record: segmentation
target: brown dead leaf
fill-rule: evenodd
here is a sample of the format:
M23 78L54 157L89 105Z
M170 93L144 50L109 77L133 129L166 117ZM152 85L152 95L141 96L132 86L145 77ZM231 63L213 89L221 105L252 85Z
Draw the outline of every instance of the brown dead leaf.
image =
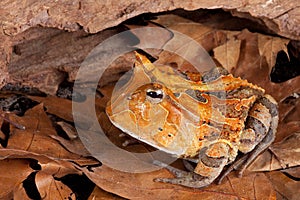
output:
M240 197L247 199L270 199L275 200L276 198L276 194L273 188L271 183L263 173L253 173L241 178L237 178L234 174L232 174L226 179L229 179L230 184L234 190L234 194L235 193Z
M59 137L56 132L52 125L50 120L45 112L42 103L27 111L23 117L13 116L12 120L21 124L24 124L26 128L25 130L21 130L11 126L10 137L6 148L9 149L21 150L34 153L39 154L45 155L51 158L67 159L80 160L85 160L82 156L72 153L66 150L58 141L53 139L52 137Z
M10 149L3 148L1 149L0 150L0 160L11 159L18 159L25 158L38 160L41 163L47 163L52 161L53 159L44 155L42 155L35 153L29 152L24 150Z
M259 52L262 58L264 56L270 69L275 66L276 61L277 53L282 50L287 54L288 54L287 45L289 41L288 39L281 38L272 36L268 36L260 34L258 34L258 42Z
M223 31L219 31L210 27L197 23L191 21L175 15L166 15L161 18L159 17L155 22L160 24L171 30L176 31L191 39L184 38L180 35L175 35L165 46L166 49L171 49L174 52L164 51L159 55L159 59L155 63L162 64L169 64L176 63L179 69L183 71L193 71L194 67L190 65L194 62L195 63L200 61L201 71L205 71L209 69L214 66L213 62L209 59L206 58L209 51L218 46L222 44L226 41L226 36ZM193 41L197 43L204 48L199 50L198 46L191 45ZM175 54L184 55L184 58L183 58ZM201 59L198 58L201 57Z
M279 151L280 155L276 155L271 151L266 151L257 157L257 159L250 165L248 169L252 171L270 171L280 169L287 167L286 162L281 163L280 159L288 160L293 158L294 156L293 151L300 147L298 143L297 145L298 140L288 140L284 139L290 137L294 138L294 134L298 131L300 130L300 121L292 121L285 123L281 123L278 129L276 137L275 143L272 144L270 148L272 148L274 144L275 146L275 151ZM296 160L297 161L291 160L292 163L300 161L297 157ZM292 147L292 146L297 148L295 149L289 148ZM292 158L288 158L290 154ZM284 156L281 154L286 154ZM291 167L294 166L293 164ZM281 157L277 157L280 156L281 155Z
M280 111L283 111L284 112L281 115L284 120L284 122L296 121L300 121L300 98L296 98L298 99L294 99L294 101L290 103L289 103L285 101L281 102L281 107ZM285 108L287 108L285 113L284 111L283 110L283 106ZM291 98L295 93L297 95L296 91L294 94L290 95ZM300 84L300 81L299 82Z
M59 136L56 136L54 135L49 137L54 138L52 139L56 140L64 147L69 151L78 155L86 157L86 156L90 156L90 154L86 149L79 138L78 138L71 140L67 140Z
M202 24L193 22L193 21L186 19L176 15L170 14L171 15L158 16L156 20L152 20L155 22L165 27L171 31L174 30L179 32L193 39L201 45L207 51L209 51L218 46L222 44L226 41L226 35L221 31L220 33L218 30ZM183 43L186 41L180 41L180 39L179 38L173 38L165 45L176 45L174 46L178 47L173 49L178 49L183 45L188 45ZM173 43L171 42L175 39L177 43ZM192 52L190 53L196 54L196 52ZM161 60L161 56L159 56L160 58ZM172 60L171 58L168 59Z
M299 132L291 135L284 139L280 142L274 144L268 148L272 151L282 164L283 166L288 167L292 167L300 165L300 132Z
M282 50L287 53L288 53L287 49L287 45L289 40L278 37L265 35L256 33L251 33L246 30L240 32L234 31L225 31L227 37L227 41L223 44L214 49L214 56L222 65L224 67L230 71L234 68L239 68L240 66L239 60L246 61L246 62L250 60L244 60L240 51L244 48L241 44L243 40L245 45L246 40L250 40L254 41L253 46L248 49L256 50L258 47L258 52L252 52L254 53L258 53L259 57L254 57L254 59L260 58L258 59L264 62L264 60L269 67L269 74L273 66L275 66L277 53ZM251 34L255 35L255 37L250 37ZM252 53L247 52L248 56ZM262 64L258 62L254 62L257 64ZM247 63L252 64L251 61Z
M100 98L95 98L95 104L96 112L104 112L106 107L107 103L110 99L114 89L114 85L106 85L106 86L99 88L99 92L104 96Z
M0 140L5 140L6 136L0 129Z
M16 200L30 200L33 199L29 197L26 192L24 186L23 188L23 183L21 183L17 185L13 192L13 199Z
M112 200L110 199L117 200L123 200L124 198L118 196L107 192L96 186L91 194L88 199L89 200Z
M6 159L0 161L0 182L3 184L0 184L0 199L12 199L14 189L25 180L28 175L34 171L29 165L30 161L26 159Z
M213 49L214 54L214 58L225 68L229 71L230 71L237 66L240 50L241 40L238 40L237 37L238 33L241 33L239 32L232 31L229 31L225 32L227 36L227 41L223 44Z
M277 131L276 138L274 143L280 142L281 141L285 138L293 134L300 131L300 121L292 121L288 122L282 122L278 128Z
M28 184L31 184L31 187L37 186L37 190L34 198L38 198L39 195L43 199L75 199L75 194L66 186L58 179L68 174L80 174L80 172L76 169L74 167L70 162L64 161L51 161L45 164L39 163L36 164L41 168L35 171L37 172L31 174L31 179L27 179L26 187L24 182L19 184L14 190L14 199L33 199L34 188L28 188ZM27 192L24 192L26 188Z
M59 199L63 200L68 199L76 199L75 195L69 187L68 187L60 181L57 181L53 176L46 173L43 173L43 171L36 173L35 179L36 185L42 199L52 200L55 199Z
M70 122L73 122L72 107L72 101L67 99L60 98L52 96L46 97L30 96L31 99L40 103L44 103L42 104L46 107L46 111L63 119Z
M148 22L144 22L148 24L146 26L132 25L127 24L126 26L130 29L130 31L138 37L139 41L139 43L135 46L142 49L149 54L156 58L160 53L161 52L163 47L173 36L172 32L167 29L162 28L159 26L150 21ZM148 39L153 37L153 32L155 32L156 40L150 40ZM144 29L139 29L139 28L143 28ZM144 48L147 47L149 48Z
M41 171L45 174L51 175L52 176L56 178L60 178L68 174L81 174L81 172L72 165L71 162L66 161L54 160L47 163L39 163L39 164L41 167Z
M267 93L271 95L279 102L281 102L288 97L294 93L299 92L300 88L299 89L300 81L300 77L296 77L285 82L281 83L274 83L270 81L270 68L273 66L269 66L266 60L265 56L260 55L259 48L258 37L259 39L259 34L250 32L245 30L238 35L238 39L241 40L241 50L238 63L236 67L232 72L236 77L240 77L258 85L265 89Z
M213 184L205 188L199 189L193 189L171 184L153 182L153 179L159 177L172 177L172 175L165 169L149 173L127 173L115 170L105 166L94 168L92 171L85 168L81 168L88 177L101 188L105 190L116 194L125 198L134 199L276 199L276 194L267 178L266 178L264 174L257 174L253 173L241 178L237 178L236 176L231 174L226 181L220 185Z
M271 171L273 172L268 172L267 175L273 186L276 191L283 197L282 199L294 200L299 199L300 183L299 181L292 180L292 179L282 173L278 171Z
M292 168L290 168L283 170L280 171L287 174L288 174L292 177L296 179L300 179L300 166Z
M247 169L247 170L259 172L257 171L269 171L281 169L284 167L282 164L273 153L268 150L259 155Z
M56 123L65 131L65 132L70 140L72 140L78 138L78 137L75 127L74 127L71 125L63 121L60 121Z

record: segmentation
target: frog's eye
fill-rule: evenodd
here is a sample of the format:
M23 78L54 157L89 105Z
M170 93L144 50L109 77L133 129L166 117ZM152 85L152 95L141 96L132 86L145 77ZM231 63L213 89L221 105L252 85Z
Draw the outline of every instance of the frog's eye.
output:
M154 90L150 89L146 91L147 99L153 103L157 103L161 102L164 97L164 95L163 91L159 89L158 90Z

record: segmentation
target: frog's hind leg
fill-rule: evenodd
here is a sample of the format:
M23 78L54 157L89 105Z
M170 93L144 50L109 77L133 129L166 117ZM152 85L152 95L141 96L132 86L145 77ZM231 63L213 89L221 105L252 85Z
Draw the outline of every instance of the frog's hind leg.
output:
M248 165L261 153L268 148L275 139L278 123L279 118L278 117L278 111L277 102L269 95L265 95L265 96L260 99L259 99L257 103L262 105L266 108L267 108L271 116L270 124L267 128L267 132L260 142L259 140L255 145L255 148L250 152L248 157L244 163L239 167L239 175L241 176ZM257 116L257 120L260 120L259 116L258 118Z
M239 150L245 154L239 159L238 159L224 172L219 179L219 184L223 178L233 170L238 170L239 177L240 175L241 177L244 171L252 162L258 155L268 148L275 138L276 131L278 124L278 113L277 104L275 100L269 95L265 95L257 101L255 103L249 112L248 117L246 121L245 128L241 136Z
M228 161L228 156L230 148L227 144L220 142L210 145L208 148L199 158L198 163L195 169L191 172L191 166L187 167L190 172L180 170L163 163L156 161L155 165L158 165L167 169L174 174L175 178L157 178L153 180L157 182L162 182L174 184L181 185L188 187L197 188L205 187L211 183L217 178Z

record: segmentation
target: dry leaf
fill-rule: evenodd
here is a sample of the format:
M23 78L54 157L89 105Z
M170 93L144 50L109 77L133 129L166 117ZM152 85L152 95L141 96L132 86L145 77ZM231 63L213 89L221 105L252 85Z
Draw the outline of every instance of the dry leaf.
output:
M78 138L71 140L67 140L61 137L53 135L54 136L49 136L52 138L55 140L56 140L64 147L69 151L78 155L86 157L91 155L90 154L86 149L79 138Z
M190 72L192 68L191 64L199 62L202 63L197 67L201 67L201 71L205 71L209 69L214 66L212 60L207 58L209 51L218 46L226 41L226 35L221 31L216 30L207 26L197 23L191 21L175 15L166 15L160 19L160 16L155 22L165 26L172 31L174 30L180 33L179 35L175 35L170 41L168 41L164 48L173 50L173 52L164 51L159 55L159 59L155 63L162 64L169 64L176 63L180 70L185 71L189 68ZM175 54L183 55L185 57L183 58ZM183 38L181 34L185 36L190 38ZM199 48L199 44L203 49ZM164 24L165 21L168 24ZM185 61L188 60L189 62Z
M282 140L281 142L273 144L269 149L272 151L282 164L283 166L288 167L292 167L300 165L300 132L296 133L295 133Z
M278 129L276 137L275 143L272 144L270 148L272 148L275 144L275 149L279 150L277 151L283 151L278 154L283 155L281 153L286 154L288 154L287 157L278 157L280 155L274 155L274 153L270 151L266 151L257 157L257 159L249 166L249 170L254 171L270 171L280 169L287 167L287 163L283 162L283 163L279 160L281 159L285 160L288 159L289 161L289 154L293 154L293 149L287 150L289 149L280 149L285 147L289 148L289 144L285 143L288 141L283 138L293 137L293 136L296 132L300 130L300 121L293 121L285 123L281 123ZM299 147L299 144L297 144L298 140L293 140L289 143L294 146ZM295 159L297 160L291 160L292 163L297 162L298 158Z
M274 154L268 150L259 155L247 169L247 170L254 171L269 171L281 169L284 167Z
M277 54L278 52L283 50L286 54L288 54L287 45L289 41L288 39L281 38L272 36L268 36L260 34L258 36L258 42L259 52L262 57L266 57L265 58L270 69L275 66Z
M65 185L58 179L68 174L80 174L80 172L76 169L74 167L70 162L64 161L51 161L45 164L39 163L35 163L35 166L33 165L36 170L33 174L32 172L23 183L18 185L14 190L14 199L30 199L34 198L35 199L39 198L48 199L75 199L75 194Z
M214 58L225 68L229 71L230 71L237 66L239 57L240 51L241 40L239 40L238 41L237 36L239 32L231 31L227 31L226 33L227 37L227 41L223 44L213 49L214 54Z
M10 133L11 135L9 139L8 138L7 150L22 150L28 153L39 154L44 155L50 158L54 159L71 159L75 161L90 160L79 155L71 152L67 150L56 140L51 137L59 137L56 132L44 110L43 105L39 103L39 105L27 111L23 117L19 117L15 116L11 119L14 121L25 125L26 129L22 130L12 127Z
M69 188L64 184L60 181L57 181L53 176L46 173L43 173L43 171L36 173L35 179L36 185L42 199L49 200L57 199L57 200L61 199L62 200L69 199L71 200L76 199L75 195L71 190L70 188Z
M300 183L299 181L296 181L291 179L287 176L286 176L282 173L278 171L275 171L267 173L267 175L270 181L271 181L274 188L282 197L285 197L282 199L294 200L299 199Z
M72 107L72 101L67 99L64 99L52 96L48 97L44 97L30 96L31 99L40 103L44 103L42 104L46 107L46 111L63 119L70 122L73 122Z
M29 165L30 164L30 160L24 159L6 159L0 161L0 182L3 184L0 184L0 199L12 199L14 188L15 188L19 185L26 179L28 175L34 171Z
M295 179L298 179L299 181L300 175L300 166L296 167L283 170L280 171L287 174L288 174Z
M82 167L83 172L95 183L104 190L111 192L128 199L217 199L276 199L276 194L272 187L271 183L267 179L264 174L257 174L253 173L241 178L238 178L234 175L230 175L227 181L225 181L220 185L213 184L205 188L199 189L193 189L171 184L159 183L154 182L153 179L159 177L172 177L168 171L163 169L161 170L149 173L127 173L114 170L106 166L101 166L93 169L92 171Z
M66 175L71 174L81 174L81 172L72 165L71 162L65 161L54 160L47 163L38 163L41 167L41 171L45 174L51 175L52 176L56 178L60 178Z
M96 186L91 194L88 199L89 200L112 200L110 199L117 200L121 200L125 199L118 196L107 192Z
M57 134L51 123L51 122L44 111L42 103L41 104L26 112L24 117L14 117L13 120L25 125L26 129L22 130L12 127L11 128L10 136L7 147L9 149L18 149L46 155L51 157L64 158L62 157L68 158L69 156L74 158L79 156L72 155L68 152L49 136Z
M241 51L239 57L239 61L236 67L232 72L236 77L240 77L260 86L265 89L267 93L273 96L277 101L281 103L285 99L291 95L296 92L296 93L300 91L299 84L300 86L300 77L296 77L285 82L281 83L274 83L270 81L270 67L267 63L265 57L262 57L259 52L258 35L257 33L252 33L246 30L244 30L238 35L238 39L242 41L241 46Z
M223 44L226 40L225 34L221 33L222 34L218 35L219 31L215 29L205 25L198 23L196 23L190 20L181 17L176 15L170 14L171 15L158 16L156 20L152 20L155 22L163 26L164 26L171 31L177 31L191 38L202 45L205 50L209 51L218 46L221 44ZM186 42L179 39L181 38L173 38L165 45L173 45L177 47L173 49L178 49L183 45L188 45L183 42ZM177 43L172 42L174 39ZM193 52L194 54L197 52Z
M17 186L16 187L13 192L13 199L16 200L31 200L33 199L28 196L26 191L24 187L23 188L23 183L21 183Z
M156 25L149 21L148 23L147 21L147 26L143 26L131 25L127 24L126 26L130 29L130 31L138 37L139 41L139 43L135 46L138 48L142 49L149 54L156 58L157 58L157 54L158 56L162 50L163 46L173 37L172 32L167 29L161 28L162 27ZM149 38L152 38L155 31L155 34L156 40L149 40ZM142 29L137 29L139 28L144 28Z
M71 125L63 121L60 121L56 123L65 131L65 132L70 140L72 140L78 138L77 132L76 132L75 128Z

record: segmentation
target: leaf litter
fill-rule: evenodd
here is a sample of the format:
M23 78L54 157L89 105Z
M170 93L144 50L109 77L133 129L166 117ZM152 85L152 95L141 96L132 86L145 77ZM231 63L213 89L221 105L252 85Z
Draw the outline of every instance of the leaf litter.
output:
M285 53L290 60L294 55L288 49L289 40L283 38L252 32L246 29L230 31L218 28L217 23L212 26L171 14L166 14L155 17L156 19L143 25L152 27L158 25L167 29L160 38L167 45L174 45L175 49L181 50L182 44L176 44L170 33L174 30L189 36L201 44L212 56L215 62L227 68L230 72L262 87L279 102L280 120L276 140L269 149L260 155L247 170L244 176L240 178L233 172L219 185L214 183L202 189L191 189L180 186L153 182L154 177L173 177L166 169L145 173L129 173L118 171L102 164L94 159L85 148L79 139L73 125L72 106L71 100L60 98L52 95L56 92L51 89L51 95L43 97L24 94L28 98L37 103L21 115L11 111L7 114L10 121L23 125L26 129L22 130L0 118L1 129L0 134L0 181L5 183L0 188L0 199L29 199L33 197L38 197L46 199L80 199L78 190L60 180L64 177L76 174L80 176L85 176L94 184L87 195L91 199L191 199L296 199L299 195L300 187L299 176L300 158L299 153L300 145L300 113L299 109L300 77L296 76L284 82L277 83L271 82L270 75L279 61L277 57L278 53ZM102 77L98 91L101 95L95 99L99 122L110 140L120 147L132 152L146 152L154 150L140 142L127 147L121 147L126 138L120 138L121 131L109 123L104 111L106 103L109 99L113 89L112 82L117 80L119 76L132 67L119 61L111 65L111 69L106 73L113 73L113 77ZM158 58L155 63L164 64L175 64L179 70L191 69L191 65L180 57L165 51L147 51L154 58ZM132 54L129 53L125 59L132 62ZM142 25L131 25L127 28L133 29ZM182 167L179 160L174 163L175 166ZM138 38L140 43L148 43L142 38ZM195 55L192 49L188 49L189 53ZM33 189L28 189L28 185L33 186Z

